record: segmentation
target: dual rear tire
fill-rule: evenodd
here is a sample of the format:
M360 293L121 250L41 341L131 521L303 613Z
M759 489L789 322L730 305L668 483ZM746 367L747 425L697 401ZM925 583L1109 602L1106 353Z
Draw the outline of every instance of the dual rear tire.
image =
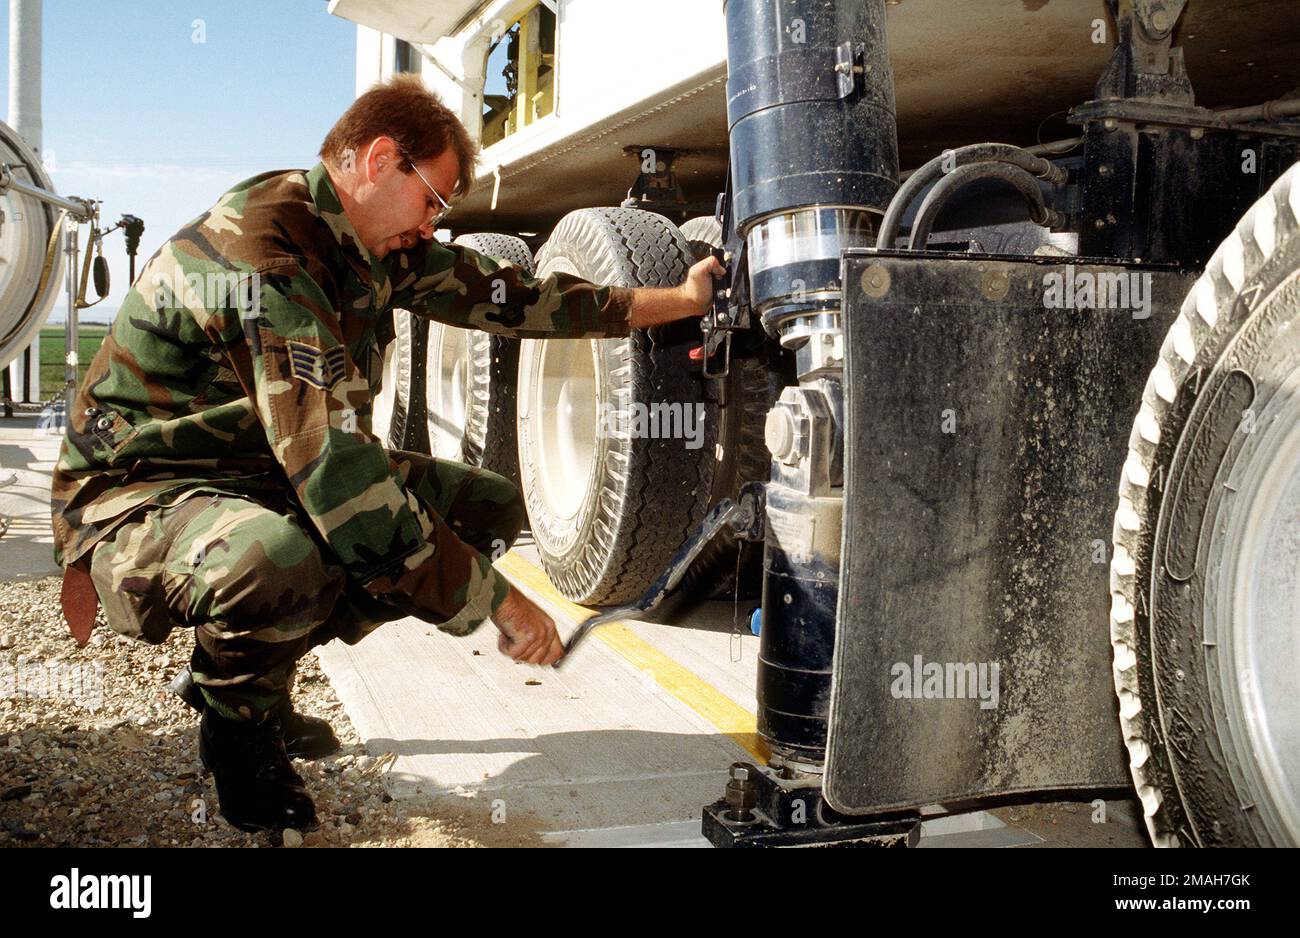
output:
M537 550L551 582L570 600L588 604L616 604L634 601L652 584L717 499L736 493L746 471L766 479L767 461L761 426L773 391L763 363L734 364L727 391L720 393L689 354L702 340L697 320L685 320L618 338L513 340L428 322L424 353L417 349L419 322L409 323L407 345L398 344L391 366L393 410L424 428L432 455L486 467L516 481L523 493ZM660 215L631 209L602 208L580 210L563 218L536 257L536 277L564 272L601 284L662 287L678 285L712 234L695 222L696 244ZM695 563L687 583L733 586L739 547L729 541ZM469 235L456 242L534 272L523 242L504 235ZM402 362L423 354L424 376ZM752 551L745 565L756 567Z
M716 408L709 408L704 380L688 352L700 342L698 322L683 321L617 338L589 340L526 340L522 345L519 370L518 433L522 487L538 552L554 586L569 599L590 605L633 602L653 582L708 510L717 434ZM602 285L666 287L682 283L693 260L689 245L677 228L657 214L630 209L603 208L577 211L563 218L537 256L538 277L565 272Z

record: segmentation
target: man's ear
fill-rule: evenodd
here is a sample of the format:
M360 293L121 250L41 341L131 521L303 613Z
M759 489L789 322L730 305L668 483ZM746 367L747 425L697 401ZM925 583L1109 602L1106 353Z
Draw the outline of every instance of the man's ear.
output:
M378 180L379 176L395 169L400 161L400 156L395 142L391 137L381 136L373 140L367 148L363 165L367 181L373 184Z

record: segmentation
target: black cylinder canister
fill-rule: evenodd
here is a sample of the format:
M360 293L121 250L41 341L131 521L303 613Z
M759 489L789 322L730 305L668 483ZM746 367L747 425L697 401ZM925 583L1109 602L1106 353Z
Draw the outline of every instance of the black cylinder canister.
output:
M893 81L884 36L885 0L727 0L729 144L734 227L746 239L751 304L769 332L789 346L800 341L786 336L789 324L810 312L838 309L840 255L844 248L874 244L873 216L882 214L897 188L898 160Z
M757 679L758 730L781 761L813 766L823 761L826 742L838 589L840 536L842 520L842 498L814 497L782 485L770 484L766 492L767 536L765 546L760 646Z
M897 187L898 163L894 89L884 36L885 0L728 0L725 6L728 48L727 96L735 227L743 233L755 219L793 208L817 205L865 207L882 213Z

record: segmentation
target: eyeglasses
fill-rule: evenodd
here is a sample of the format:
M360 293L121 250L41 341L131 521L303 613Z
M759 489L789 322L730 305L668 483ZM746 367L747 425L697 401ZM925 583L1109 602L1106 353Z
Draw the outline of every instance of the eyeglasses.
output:
M450 212L452 207L446 201L432 186L423 175L413 161L408 161L412 168L421 181L437 199L442 206L442 210L435 213L423 227L432 228Z

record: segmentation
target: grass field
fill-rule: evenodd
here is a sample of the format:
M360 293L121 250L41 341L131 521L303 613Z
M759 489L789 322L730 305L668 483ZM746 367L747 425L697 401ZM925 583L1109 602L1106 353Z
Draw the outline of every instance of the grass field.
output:
M64 384L65 329L61 326L49 326L42 329L40 335L40 371L41 399L47 401L60 395ZM79 328L79 380L85 375L87 368L107 333L108 325L83 324Z

